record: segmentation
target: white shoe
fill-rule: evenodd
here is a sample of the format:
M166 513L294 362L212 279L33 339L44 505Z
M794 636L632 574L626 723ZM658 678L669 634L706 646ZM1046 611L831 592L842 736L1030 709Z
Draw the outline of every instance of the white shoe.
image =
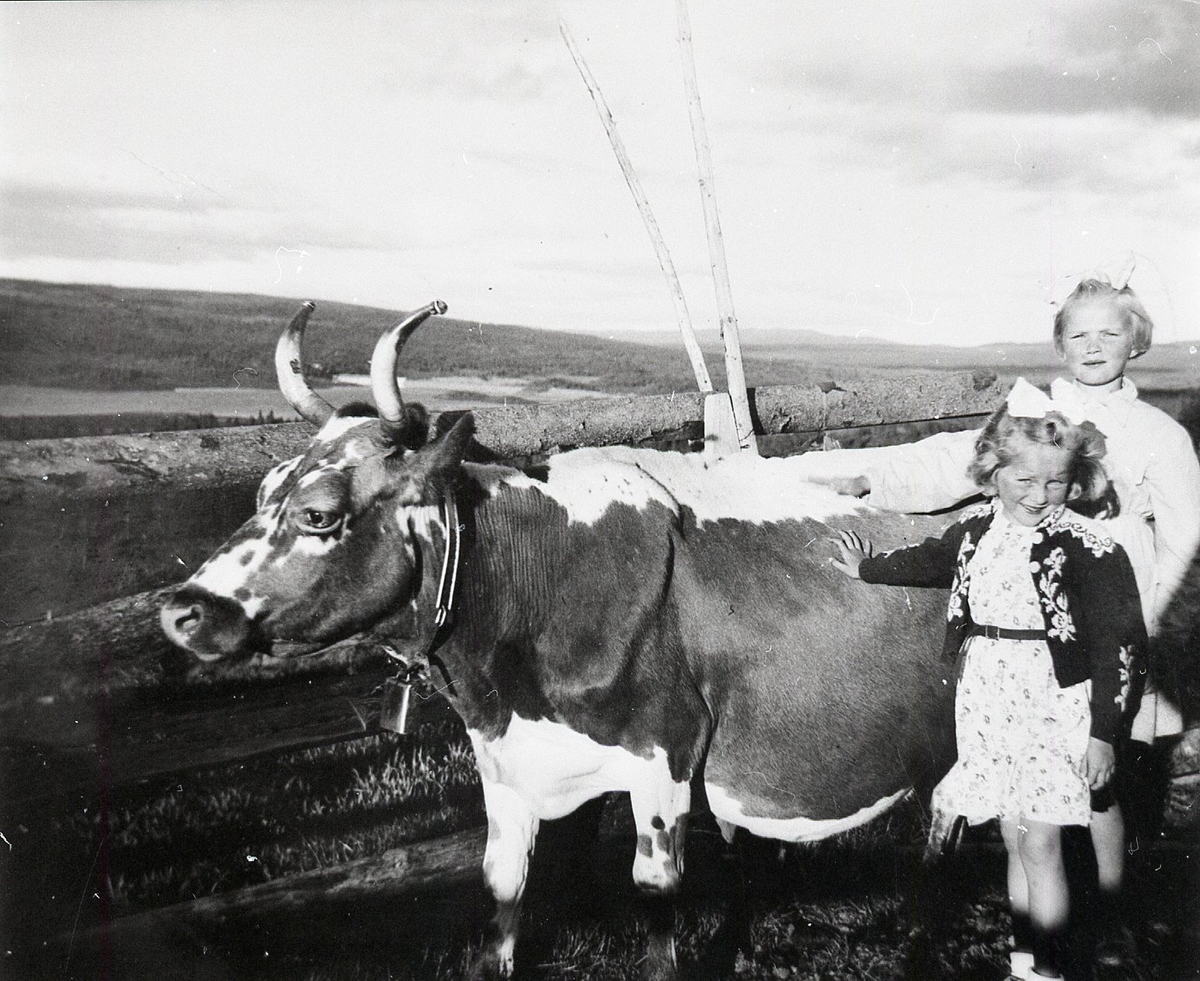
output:
M1034 976L1033 969L1034 958L1032 952L1024 951L1012 951L1010 955L1010 981L1027 981Z

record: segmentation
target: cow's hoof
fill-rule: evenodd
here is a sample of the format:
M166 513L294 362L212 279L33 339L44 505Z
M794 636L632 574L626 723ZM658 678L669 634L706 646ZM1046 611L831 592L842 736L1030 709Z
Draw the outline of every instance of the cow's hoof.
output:
M941 981L946 978L947 974L940 959L937 955L933 939L923 930L917 929L910 932L905 953L905 978L909 981Z
M513 966L511 961L500 957L499 953L493 948L487 948L474 958L464 977L464 981L506 981L513 976Z
M1132 931L1122 924L1109 935L1102 938L1096 946L1094 957L1096 969L1096 977L1106 979L1124 977L1133 971L1137 958L1137 943Z
M676 981L678 975L673 934L662 935L651 932L648 939L646 956L642 963L641 976L642 981Z
M643 962L640 977L642 981L677 981L678 973L674 961L666 962L652 958L648 958Z

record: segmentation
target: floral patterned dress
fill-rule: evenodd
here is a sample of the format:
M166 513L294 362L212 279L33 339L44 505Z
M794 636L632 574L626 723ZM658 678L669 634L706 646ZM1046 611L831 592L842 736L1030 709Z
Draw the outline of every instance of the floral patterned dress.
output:
M1059 688L1046 642L973 636L966 645L955 710L958 760L934 792L933 806L944 813L964 815L972 825L994 818L1013 820L1022 818L1060 825L1086 825L1090 819L1090 792L1084 769L1091 725L1089 682ZM1012 522L997 501L997 516L980 540L970 563L969 603L975 623L1022 629L1043 629L1045 625L1030 567L1034 529Z

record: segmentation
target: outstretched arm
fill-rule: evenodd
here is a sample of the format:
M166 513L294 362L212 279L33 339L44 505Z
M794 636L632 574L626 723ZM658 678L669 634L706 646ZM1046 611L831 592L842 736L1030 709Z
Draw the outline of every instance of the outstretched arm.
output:
M960 544L966 531L964 523L961 519L946 528L940 536L928 538L918 543L879 553L870 541L851 531L839 531L839 538L835 539L840 557L830 557L830 563L845 574L869 583L925 587L946 588L952 584Z
M868 503L887 510L908 513L935 511L951 507L977 494L979 490L965 474L973 455L977 430L937 434L914 443L886 447L810 452L797 459L797 474L801 478L828 485L840 493L858 497L867 496Z

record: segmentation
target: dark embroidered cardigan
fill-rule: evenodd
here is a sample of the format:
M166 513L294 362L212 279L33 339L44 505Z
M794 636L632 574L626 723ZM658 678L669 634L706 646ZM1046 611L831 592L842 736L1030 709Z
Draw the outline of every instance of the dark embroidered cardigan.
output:
M1065 508L1042 523L1031 537L1030 571L1040 600L1055 676L1061 688L1091 679L1091 735L1111 743L1119 735L1130 699L1139 697L1147 640L1136 581L1127 555L1096 523ZM971 562L976 546L995 516L994 506L984 505L971 510L947 528L941 536L863 560L858 571L863 581L882 584L945 588L951 589L944 654L952 659L962 647L973 624L968 601Z

